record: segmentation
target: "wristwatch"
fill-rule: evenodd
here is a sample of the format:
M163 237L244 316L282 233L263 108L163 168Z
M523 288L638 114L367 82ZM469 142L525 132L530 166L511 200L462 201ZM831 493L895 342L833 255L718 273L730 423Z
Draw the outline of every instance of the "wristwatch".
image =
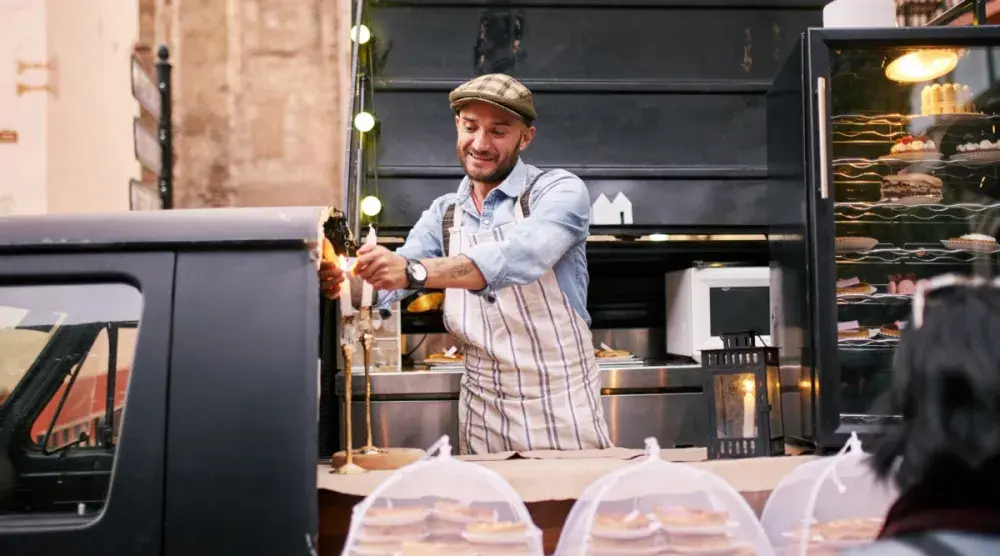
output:
M417 260L412 259L408 259L408 263L406 269L407 285L407 289L419 289L424 287L427 277L427 271L425 266Z

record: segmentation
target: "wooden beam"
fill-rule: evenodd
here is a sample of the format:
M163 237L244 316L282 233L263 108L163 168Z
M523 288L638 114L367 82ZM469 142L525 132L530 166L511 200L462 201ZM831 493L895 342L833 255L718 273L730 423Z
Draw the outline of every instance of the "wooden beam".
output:
M988 0L986 8L987 24L996 24L1000 23L1000 0ZM963 14L948 24L950 26L965 26L972 25L973 15L971 11Z

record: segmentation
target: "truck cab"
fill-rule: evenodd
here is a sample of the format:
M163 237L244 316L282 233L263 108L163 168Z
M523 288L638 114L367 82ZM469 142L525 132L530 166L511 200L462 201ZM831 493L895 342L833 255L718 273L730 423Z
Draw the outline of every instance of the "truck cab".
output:
M315 554L318 529L316 479L322 313L327 303L321 299L316 271L329 210L319 207L184 210L93 215L55 215L0 218L0 554L239 555Z

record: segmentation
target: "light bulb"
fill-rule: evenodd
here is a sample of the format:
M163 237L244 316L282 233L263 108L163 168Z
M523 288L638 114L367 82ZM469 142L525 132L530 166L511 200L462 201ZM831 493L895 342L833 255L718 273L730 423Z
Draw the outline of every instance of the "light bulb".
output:
M363 23L360 27L360 32L358 26L353 26L350 32L351 40L363 44L367 43L371 39L371 34L370 30Z
M666 234L651 234L647 237L649 241L660 242L669 240L669 236Z
M367 112L359 112L354 119L354 124L356 129L362 132L369 132L375 127L375 119L373 115Z
M743 388L746 393L753 393L755 384L754 385L754 381L750 379L747 379L743 381Z
M382 203L377 197L369 195L363 198L360 202L360 211L366 216L373 217L380 213L382 207Z

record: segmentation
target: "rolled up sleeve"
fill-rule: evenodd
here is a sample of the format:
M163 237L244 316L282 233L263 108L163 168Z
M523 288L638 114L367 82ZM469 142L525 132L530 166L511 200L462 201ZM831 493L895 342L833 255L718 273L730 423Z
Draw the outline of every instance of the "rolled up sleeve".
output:
M443 257L443 245L441 225L445 208L453 202L454 194L449 194L438 198L422 214L418 221L410 231L404 244L394 251L406 258L416 260ZM388 308L394 303L413 293L413 290L379 291L378 304L380 308Z
M577 177L567 172L553 172L552 177L544 176L534 187L531 198L530 216L513 228L513 234L497 242L476 245L467 249L464 254L474 262L484 277L487 284L485 291L493 291L513 285L524 285L535 281L556 264L571 247L585 240L589 233L590 211L590 197L585 183Z

